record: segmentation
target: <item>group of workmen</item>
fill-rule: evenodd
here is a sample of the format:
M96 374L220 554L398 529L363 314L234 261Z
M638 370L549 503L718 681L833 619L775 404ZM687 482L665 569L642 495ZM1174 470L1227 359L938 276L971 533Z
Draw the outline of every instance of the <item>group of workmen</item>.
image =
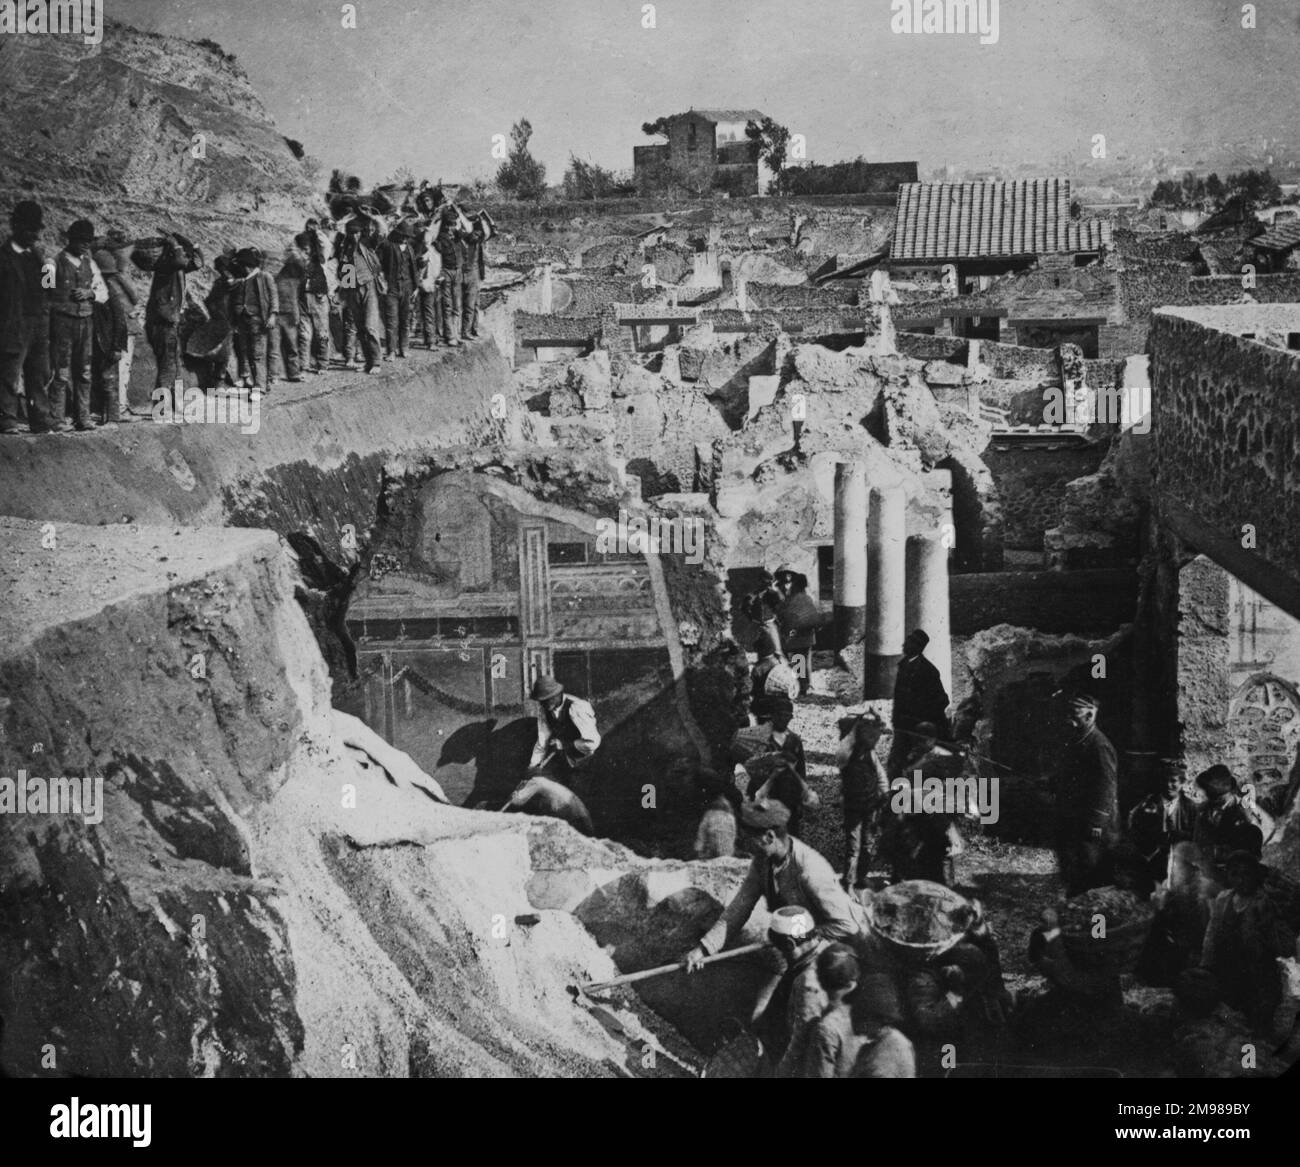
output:
M173 391L189 369L201 389L269 390L280 381L295 382L326 371L333 350L344 368L378 374L384 361L404 359L414 345L454 347L479 337L479 301L493 221L485 209L471 216L435 192L387 217L354 198L336 220L311 217L279 256L272 258L255 247L229 248L212 260L215 277L202 303L194 297L186 279L204 268L202 249L177 231L134 241L116 229L101 232L91 220L77 219L63 231L64 244L51 259L39 244L46 227L44 209L31 199L18 202L10 212L10 236L0 248L0 435L81 432L157 414L130 408L128 393L136 340L142 330L155 358L154 400ZM150 276L143 294L131 274L137 270Z
M882 883L921 880L954 886L953 858L963 850L959 813L894 812L889 796L896 780L910 774L949 776L978 763L965 744L950 740L949 699L937 667L925 656L928 635L916 628L906 638L894 688L890 748L880 756L886 723L870 711L845 721L836 760L843 791L845 859L842 873L800 837L803 817L820 803L808 780L803 743L789 727L811 665L794 669L781 624L786 601L806 594L797 573L783 567L751 612L762 617L752 681L751 720L732 739L734 773L723 776L697 764L682 767L702 799L694 852L700 859L747 854L751 866L735 895L683 963L692 972L736 940L761 899L772 914L761 983L748 1024L763 1038L766 1071L784 1076L908 1077L940 1072L941 1050L959 1041L965 1062L997 1047L1011 1027L1023 1038L1037 1023L1066 1032L1067 1016L1095 1029L1121 1004L1119 977L1080 967L1063 946L1056 912L1048 911L1030 940L1030 961L1045 978L1045 993L1016 1003L1004 988L997 945L978 902L961 941L934 960L907 960L872 932L863 907ZM1226 766L1214 765L1196 777L1201 800L1188 796L1186 771L1176 759L1164 759L1154 787L1121 821L1116 749L1097 724L1100 702L1088 692L1064 693L1065 740L1051 782L1056 808L1056 851L1067 900L1097 888L1127 889L1158 909L1136 968L1145 983L1171 986L1190 1017L1217 1005L1237 1010L1259 1033L1266 1033L1281 1000L1278 957L1294 955L1295 933L1267 893L1260 817ZM591 818L572 789L574 775L589 764L601 742L592 706L545 676L531 690L538 705L538 739L528 775L506 808L559 815L590 834ZM814 619L796 603L793 616L815 635Z

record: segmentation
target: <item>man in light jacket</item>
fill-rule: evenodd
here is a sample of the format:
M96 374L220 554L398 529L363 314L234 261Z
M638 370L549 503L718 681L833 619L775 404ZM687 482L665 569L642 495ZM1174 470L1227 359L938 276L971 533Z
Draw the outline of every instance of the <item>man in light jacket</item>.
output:
M562 685L552 676L538 677L531 690L531 699L539 704L537 716L538 739L529 764L530 771L544 771L560 782L568 784L576 770L585 765L599 746L601 740L592 706L587 702L565 692Z

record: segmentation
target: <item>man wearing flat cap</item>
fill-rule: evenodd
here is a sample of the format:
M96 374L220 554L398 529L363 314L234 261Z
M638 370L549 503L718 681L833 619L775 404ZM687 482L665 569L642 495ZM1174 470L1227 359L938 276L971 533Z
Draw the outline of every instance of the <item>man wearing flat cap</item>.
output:
M1096 725L1100 702L1090 695L1079 692L1068 699L1069 734L1054 781L1057 813L1057 855L1068 898L1110 882L1110 851L1119 835L1117 758L1114 746Z
M529 765L530 771L542 772L567 785L571 782L575 771L583 767L598 748L601 740L594 711L590 703L566 692L561 683L551 676L540 676L534 684L529 695L539 706L537 715L538 737Z

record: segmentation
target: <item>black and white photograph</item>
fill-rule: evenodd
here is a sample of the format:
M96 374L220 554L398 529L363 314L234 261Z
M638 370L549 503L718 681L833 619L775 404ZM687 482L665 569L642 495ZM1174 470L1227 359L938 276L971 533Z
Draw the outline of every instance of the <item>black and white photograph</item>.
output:
M0 0L0 1022L0 1077L16 1103L23 1079L46 1080L22 1121L46 1145L73 1137L166 1150L162 1126L213 1089L161 1079L933 1079L905 1101L919 1138L942 1096L996 1109L1038 1079L1046 1103L1093 1096L1098 1141L1248 1142L1258 1122L1289 1123L1272 1081L1300 1074L1300 12L1295 0L353 0ZM866 1087L863 1113L888 1130L897 1090ZM310 1085L292 1103L305 1117L333 1105Z

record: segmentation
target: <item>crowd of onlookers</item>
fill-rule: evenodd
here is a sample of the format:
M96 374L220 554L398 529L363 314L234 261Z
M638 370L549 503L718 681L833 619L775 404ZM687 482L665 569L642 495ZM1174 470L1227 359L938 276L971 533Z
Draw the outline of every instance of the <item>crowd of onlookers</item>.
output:
M43 208L31 199L16 203L10 215L11 234L0 249L0 434L84 431L149 415L130 408L127 395L137 340L142 333L156 360L155 391L170 392L187 373L204 391L226 388L268 391L279 381L296 382L326 371L333 353L341 367L377 373L384 361L405 359L410 347L456 346L478 337L479 296L486 269L485 246L495 227L486 210L469 216L435 189L423 188L392 213L381 213L359 192L338 196L331 203L332 218L312 218L274 259L255 247L228 248L212 260L212 285L200 303L185 278L205 266L201 248L175 230L134 241L116 229L100 233L93 222L81 218L66 228L64 246L50 259L39 244L46 225ZM133 271L149 276L148 290L137 287Z

